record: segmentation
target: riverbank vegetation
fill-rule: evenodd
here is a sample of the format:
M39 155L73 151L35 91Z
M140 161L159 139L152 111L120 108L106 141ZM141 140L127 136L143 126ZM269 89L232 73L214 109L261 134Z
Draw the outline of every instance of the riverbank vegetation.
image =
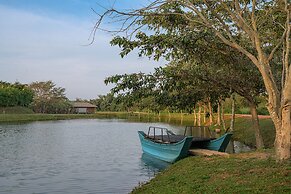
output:
M262 152L239 154L231 155L230 158L218 157L219 156L211 157L189 157L172 165L162 172L157 175L154 179L134 189L132 193L163 193L167 194L174 193L242 193L291 193L291 167L289 162L279 165L277 165L275 161L271 156L272 154L268 152Z
M51 81L33 82L29 84L22 84L18 82L11 83L0 81L0 114L19 113L36 113L57 114L70 113L72 110L72 105L68 99L65 95L65 88L58 87ZM30 109L32 111L27 111Z

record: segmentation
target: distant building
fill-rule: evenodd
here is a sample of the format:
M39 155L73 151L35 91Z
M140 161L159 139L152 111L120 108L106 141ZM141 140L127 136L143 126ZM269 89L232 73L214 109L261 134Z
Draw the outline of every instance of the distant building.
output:
M73 110L74 113L81 114L92 114L96 112L96 106L92 104L85 102L72 102Z

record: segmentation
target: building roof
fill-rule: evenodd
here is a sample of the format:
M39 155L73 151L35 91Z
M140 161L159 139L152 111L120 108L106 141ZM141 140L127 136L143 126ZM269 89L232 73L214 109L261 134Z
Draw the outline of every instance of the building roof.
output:
M96 106L92 104L85 102L72 102L73 107L76 108L96 108Z

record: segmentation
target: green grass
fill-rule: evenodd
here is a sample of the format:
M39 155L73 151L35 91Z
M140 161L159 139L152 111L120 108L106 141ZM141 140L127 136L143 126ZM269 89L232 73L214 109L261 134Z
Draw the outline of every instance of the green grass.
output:
M252 147L255 147L255 133L253 129L252 128L252 123L251 118L237 118L235 123L235 127L234 134L233 138L243 143ZM263 118L265 119L260 119L260 126L261 132L266 149L267 148L272 148L274 143L275 137L275 130L274 125L271 119L269 118Z
M174 193L291 193L291 169L290 162L288 163L278 165L271 159L242 158L237 155L229 158L215 157L189 157L172 165L149 182L135 189L132 193L163 193L167 194Z

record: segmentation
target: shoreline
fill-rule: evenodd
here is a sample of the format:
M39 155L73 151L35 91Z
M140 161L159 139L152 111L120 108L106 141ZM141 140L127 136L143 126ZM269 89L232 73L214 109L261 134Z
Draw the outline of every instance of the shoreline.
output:
M288 182L291 176L290 162L281 166L277 165L272 157L274 151L271 149L239 154L233 154L227 159L215 156L211 157L203 157L197 156L184 159L172 165L168 168L149 181L133 189L132 193L175 193L180 192L189 193L193 192L210 193L217 192L237 193L253 191L262 191L270 193L275 191L286 192L291 192ZM37 121L62 120L79 119L111 119L125 119L142 122L171 122L176 121L176 124L181 125L188 123L193 123L193 115L183 115L182 118L180 113L168 114L168 113L157 115L152 113L126 112L98 112L94 114L0 114L0 123L32 122ZM237 115L235 131L235 139L240 140L246 144L253 144L253 139L254 135L251 129L251 118L247 115ZM261 125L262 130L267 138L264 138L270 148L273 144L272 135L272 128L270 119L263 117ZM280 189L274 180L281 180L282 184ZM247 175L248 173L255 175L252 177ZM209 187L209 183L214 184L214 186ZM259 175L255 174L259 168ZM270 179L271 174L275 179ZM236 182L240 182L239 186ZM259 182L258 186L255 182Z
M238 154L233 154L228 158L217 156L206 157L200 156L196 156L188 157L173 164L149 181L140 185L133 189L131 193L135 194L140 193L222 193L291 193L291 187L290 181L291 173L291 169L290 161L278 165L272 156L274 154L272 150L262 150L258 151Z

